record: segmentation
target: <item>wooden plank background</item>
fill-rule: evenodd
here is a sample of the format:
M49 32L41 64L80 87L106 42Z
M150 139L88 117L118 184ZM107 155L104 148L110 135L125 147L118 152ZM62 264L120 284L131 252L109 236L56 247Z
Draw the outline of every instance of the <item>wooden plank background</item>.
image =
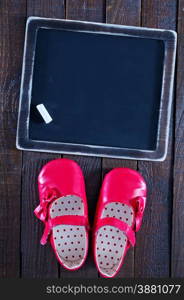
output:
M118 276L123 277L155 278L162 277L184 277L184 224L183 220L184 212L184 120L184 65L183 61L184 41L184 0L87 0L1 0L0 5L0 152L0 189L1 193L0 206L0 277L45 278L71 277L94 278L99 276L94 264L90 250L86 264L79 270L75 272L64 271L57 262L49 245L42 247L39 242L43 229L42 224L34 217L33 212L38 203L37 178L40 168L48 161L62 156L55 154L24 152L16 150L15 145L17 112L18 106L24 36L26 18L31 15L46 17L74 19L130 25L172 29L178 31L178 50L173 111L168 155L164 162L139 162L135 161L64 155L77 161L82 168L84 173L89 204L89 216L92 224L99 191L103 177L110 170L115 167L129 167L140 171L147 181L149 190L147 205L142 229L137 234L137 242L136 247L128 252L125 262Z

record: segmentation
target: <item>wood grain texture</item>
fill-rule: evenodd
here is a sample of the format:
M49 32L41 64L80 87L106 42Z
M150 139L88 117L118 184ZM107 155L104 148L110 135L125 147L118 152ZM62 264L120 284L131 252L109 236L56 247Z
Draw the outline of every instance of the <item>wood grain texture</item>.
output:
M184 64L183 56L184 44L184 1L180 0L178 8L178 48L177 75L176 102L176 115L175 122L176 120L175 137L175 145L174 178L173 201L173 216L172 239L172 255L171 276L184 278L184 228L184 195L183 191L184 181L184 120Z
M105 11L105 1L103 0L66 0L66 18L71 19L82 20L86 21L99 22L103 22L103 21L105 17L104 13Z
M170 261L171 255L170 251L171 237L171 228L172 224L171 220L172 198L172 165L173 153L172 145L173 139L172 130L173 126L170 126L170 138L167 158L163 163L141 162L138 163L138 169L144 177L148 185L148 194L147 205L143 225L140 232L137 235L137 243L135 261L136 259L135 270L135 277L157 277L169 277L170 273ZM165 1L153 0L150 1L142 0L142 26L160 28L172 29L174 30L176 26L176 22L175 17L176 15L177 1L169 0Z
M141 0L120 0L116 1L112 0L107 0L106 3L106 19L107 23L111 23L118 24L134 26L139 26L140 24L141 10Z
M89 217L92 225L95 212L98 195L101 183L101 158L79 156L63 155L70 159L74 159L81 167L85 176L87 197L88 199L89 213ZM76 19L90 21L99 22L103 22L104 16L104 1L100 0L90 1L92 0L67 0L66 3L66 18L71 19ZM61 270L61 276L73 278L72 277L83 277L93 278L98 277L98 273L95 266L92 256L91 243L91 239L90 237L89 253L88 258L84 266L79 270L74 273L63 270Z
M27 0L27 11L29 16L35 16L55 18L64 18L65 14L65 0Z
M146 1L148 0L142 0L142 13L141 11L142 19L142 26L144 26L156 28L171 29L175 30L176 28L177 5L177 0L167 0L161 1L163 0L152 0Z
M26 8L25 1L21 0L9 1L5 0L0 2L0 116L0 189L1 193L0 206L0 277L19 277L20 269L20 204L21 182L21 173L22 155L20 151L16 150L15 144L16 130L17 114L22 58L24 35L24 25L26 14Z
M44 229L42 225L33 214L34 208L38 205L39 201L37 183L37 177L40 170L43 165L50 160L60 158L60 155L54 154L28 152L24 152L23 157L22 187L22 229L21 233L22 247L22 277L37 278L58 278L58 264L54 254L50 246L41 246L39 242ZM64 0L59 1L45 0L27 0L27 16L31 16L34 15L44 17L64 18L65 13L64 6Z
M125 25L129 25L136 26L140 25L141 1L138 0L134 1L120 0L116 1L111 0L107 0L106 5L107 5L106 10L106 23L115 23ZM137 161L130 160L126 160L112 159L104 158L102 165L102 176L103 176L112 169L116 167L126 167L131 168L137 170ZM124 264L117 277L134 277L134 249L131 247L126 256Z

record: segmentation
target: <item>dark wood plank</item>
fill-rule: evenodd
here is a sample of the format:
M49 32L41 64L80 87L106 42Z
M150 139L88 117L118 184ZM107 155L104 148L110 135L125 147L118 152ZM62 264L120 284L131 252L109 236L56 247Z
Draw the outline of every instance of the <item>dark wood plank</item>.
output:
M59 273L58 270L58 264L54 254L50 246L41 246L39 242L43 231L43 225L34 217L33 212L34 208L38 205L39 201L37 183L37 177L40 170L43 165L50 160L61 157L60 155L54 154L40 153L24 152L23 157L22 187L22 233L21 237L22 241L22 277L39 278L57 278ZM64 6L64 0L59 1L45 0L40 0L36 1L32 0L27 0L27 16L31 16L34 15L44 17L64 18L65 13Z
M168 154L166 160L163 162L138 162L138 169L144 177L148 185L148 198L143 225L140 231L137 235L137 244L135 260L135 277L169 277L170 273L170 265L171 223L172 195L172 159L173 155L172 148L173 139L172 130L172 125L170 131L170 138ZM142 26L160 28L175 29L176 25L176 15L177 1L169 0L164 1L154 0L147 1L143 0L142 3Z
M103 0L66 0L66 18L71 19L81 20L88 21L99 22L103 22L103 21L105 17L104 12L105 14L105 1Z
M177 5L177 0L164 0L166 1L159 0L149 0L151 1L142 0L142 13L141 11L142 19L142 26L145 26L155 28L159 28L175 30L176 28Z
M42 17L59 18L64 18L65 14L65 0L27 0L27 8L28 16L38 16Z
M1 116L0 123L0 189L1 193L0 208L0 277L19 277L20 271L20 204L21 182L21 175L22 153L16 149L15 144L18 101L20 80L24 35L24 25L26 14L26 4L24 0L9 1L5 0L0 2L0 112Z
M173 204L173 224L172 247L172 253L171 276L184 278L184 238L183 240L184 232L184 224L183 220L184 212L184 174L183 169L184 171L184 139L183 135L184 129L184 121L183 117L184 113L184 62L183 58L184 40L184 1L180 0L178 8L178 50L177 73L177 78L176 101L176 114L175 121L176 119L175 138L175 154L174 177Z
M44 227L41 221L40 221L35 217L33 212L39 203L38 188L37 181L38 175L40 171L44 164L51 160L56 158L58 156L54 155L45 153L39 153L25 152L23 159L22 182L22 227L21 234L22 256L22 274L21 274L23 278L58 278L58 264L53 251L49 243L43 247L40 243L40 240L43 233Z
M85 176L87 197L88 198L89 214L91 225L93 222L93 217L95 212L97 199L98 199L98 193L100 188L101 182L101 158L89 157L77 156L63 155L70 159L74 159L81 167ZM100 0L91 1L89 0L67 0L66 3L66 18L71 19L75 19L91 21L102 22L104 18L104 1ZM73 278L71 277L83 277L94 278L98 276L98 273L96 269L95 265L93 261L91 247L91 238L90 240L89 252L87 260L85 264L82 268L75 272L69 272L65 270L61 269L61 276Z
M111 23L118 24L134 26L139 26L140 24L141 10L141 0L116 0L118 1L111 0L107 0L106 3L107 7L106 8L106 19L107 23Z
M111 0L107 0L106 15L106 23L115 23L119 24L136 26L140 25L141 0L132 1L122 0L115 1ZM104 158L102 165L102 176L103 176L112 169L116 167L126 167L131 168L137 170L137 161L126 160L110 159ZM134 249L130 248L125 259L124 264L117 277L133 277L134 273Z

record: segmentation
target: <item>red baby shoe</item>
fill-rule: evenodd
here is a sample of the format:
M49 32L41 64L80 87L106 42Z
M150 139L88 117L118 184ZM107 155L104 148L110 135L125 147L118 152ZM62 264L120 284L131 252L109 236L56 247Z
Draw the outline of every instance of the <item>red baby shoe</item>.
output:
M98 270L103 277L111 278L115 276L120 269L127 251L131 245L135 246L135 231L139 230L141 225L146 201L146 183L140 174L133 170L126 168L116 168L109 172L105 177L103 182L97 207L93 231L93 249L95 262Z
M42 245L46 244L48 239L49 239L58 260L63 267L69 270L77 270L82 266L86 258L88 249L88 231L89 227L87 202L85 188L84 178L81 170L77 163L68 159L59 159L48 162L42 169L38 178L38 182L40 201L40 205L35 209L34 213L45 225L45 229L41 241Z

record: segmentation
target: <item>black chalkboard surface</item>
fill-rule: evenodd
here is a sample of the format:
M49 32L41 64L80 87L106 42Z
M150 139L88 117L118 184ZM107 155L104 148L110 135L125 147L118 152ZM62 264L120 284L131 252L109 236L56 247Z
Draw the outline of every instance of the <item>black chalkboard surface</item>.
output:
M78 152L86 154L106 156L105 149L109 149L111 157L116 155L115 149L122 149L126 151L125 157L131 155L131 150L137 153L141 153L140 158L146 158L145 153L153 153L158 152L159 133L162 129L159 126L162 110L168 115L169 103L163 105L163 81L167 52L166 40L170 39L170 45L174 43L175 35L169 31L163 38L161 33L156 31L156 36L150 33L145 37L146 31L140 31L133 34L122 33L97 30L81 30L64 26L54 26L57 22L51 26L38 26L40 20L38 19L37 28L32 28L28 34L28 39L35 30L31 80L31 92L27 133L27 139L31 142L32 148L37 148L37 141L44 146L48 143L50 150L62 152L62 144L66 146L63 152ZM37 104L44 104L53 120L50 124L46 124L36 109ZM75 150L75 145L87 147ZM168 124L168 119L164 125L165 131ZM167 83L172 86L171 77ZM32 21L36 25L34 17ZM74 151L70 149L72 144ZM56 145L61 147L55 149ZM164 139L167 139L166 132Z
M159 109L160 105L164 55L164 41L157 40L115 36L47 29L40 29L37 35L32 94L32 105L30 123L30 138L34 140L43 140L84 144L151 150L155 150L157 137ZM47 125L37 117L36 106L41 103L45 104L53 119L51 123Z

